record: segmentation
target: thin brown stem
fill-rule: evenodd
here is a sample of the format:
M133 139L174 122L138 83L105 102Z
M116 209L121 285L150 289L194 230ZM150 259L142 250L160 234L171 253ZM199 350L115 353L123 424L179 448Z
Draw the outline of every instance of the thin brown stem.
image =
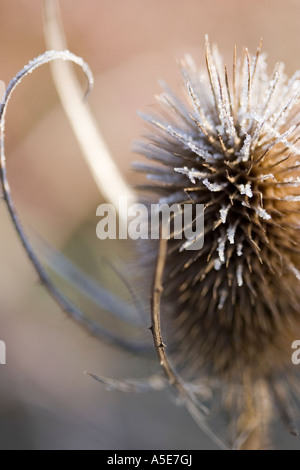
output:
M188 386L177 373L167 357L166 350L166 346L163 341L161 326L161 302L163 291L163 277L167 254L167 240L161 237L160 238L159 248L153 286L151 315L152 321L151 330L153 337L154 345L162 368L167 378L170 385L184 404L195 421L207 436L209 436L213 441L217 445L222 449L228 449L224 442L220 440L205 422L205 418L208 413L207 408L200 404L197 398Z

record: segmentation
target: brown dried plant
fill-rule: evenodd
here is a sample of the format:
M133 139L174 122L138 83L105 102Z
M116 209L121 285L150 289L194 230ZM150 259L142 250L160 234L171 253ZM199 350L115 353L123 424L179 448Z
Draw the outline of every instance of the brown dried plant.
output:
M239 60L235 49L232 70L227 69L216 47L211 50L206 39L206 70L199 70L189 55L180 64L186 95L185 103L164 84L164 91L158 98L160 110L156 116L144 116L151 130L146 140L138 145L137 151L156 163L150 165L140 164L138 169L147 173L151 183L143 187L153 193L152 201L184 205L205 204L205 243L201 250L186 250L195 240L183 243L172 236L168 241L162 238L148 269L154 269L152 296L143 302L151 302L151 329L154 344L164 376L155 376L143 381L129 380L121 381L91 375L109 388L130 392L157 390L170 386L200 426L221 448L258 449L269 447L269 426L278 412L291 433L297 435L292 408L292 395L298 393L299 388L290 355L292 341L299 336L300 289L299 206L300 199L299 124L300 72L289 79L283 74L283 64L277 64L271 76L267 72L266 58L259 47L253 56L245 48ZM5 115L10 95L25 76L41 65L61 59L74 62L82 67L91 88L93 81L91 72L82 59L67 51L49 51L29 63L9 84L0 110L1 144L0 174L4 198L16 230L42 282L64 311L94 334L122 347L137 351L145 350L145 345L117 336L91 321L56 287L28 240L14 206L7 177L4 141ZM221 396L222 407L229 413L229 444L225 445L210 427L207 420L208 408L217 393ZM130 319L130 306L123 303L112 294L97 286L97 298L103 306L124 319ZM56 269L72 279L74 268L52 251L58 261ZM76 276L91 296L95 286L76 272ZM66 76L56 68L57 87ZM64 102L65 92L62 86L61 93ZM48 33L50 38L53 31L50 26ZM72 73L66 80L73 80Z

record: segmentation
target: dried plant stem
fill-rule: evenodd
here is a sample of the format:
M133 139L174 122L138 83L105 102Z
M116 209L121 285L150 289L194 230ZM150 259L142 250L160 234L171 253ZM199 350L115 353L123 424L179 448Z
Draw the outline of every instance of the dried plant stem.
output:
M102 338L109 342L129 350L136 352L144 351L145 347L143 343L135 343L122 338L109 331L106 330L99 325L86 318L82 311L69 301L55 285L46 271L31 244L26 234L15 208L7 175L5 149L5 119L7 107L11 96L13 92L25 76L31 73L37 68L43 65L58 59L71 61L81 67L85 73L90 86L92 74L87 64L80 58L68 51L48 51L30 62L12 79L7 88L0 107L0 143L1 147L0 156L0 181L3 193L3 198L6 204L15 228L29 258L31 261L38 275L41 282L47 289L50 294L55 300L69 316L93 334Z
M101 383L104 387L110 391L117 391L125 393L145 393L155 391L162 391L167 385L166 379L157 375L153 375L146 379L125 379L119 380L96 375L89 372L84 372L88 375L97 381Z
M152 305L151 312L152 324L150 328L153 336L154 345L162 368L167 378L169 383L188 410L195 421L206 435L211 438L214 443L224 450L229 448L214 433L205 422L205 418L208 413L207 408L200 404L196 396L185 382L181 378L174 369L169 360L166 353L166 346L163 341L161 326L161 301L163 290L163 276L167 252L167 240L160 236L159 249L155 273L152 296Z
M52 74L55 85L63 107L73 130L84 157L90 169L92 175L99 189L106 200L114 205L118 211L120 197L126 196L129 205L135 201L135 197L133 192L128 186L113 160L107 146L88 105L83 102L81 88L75 75L71 64L60 62L53 62L51 65ZM46 41L48 49L63 50L67 49L62 23L60 19L58 2L52 0L44 2L45 17L44 28ZM123 214L118 214L122 221Z
M62 253L58 251L52 246L46 243L40 236L36 235L35 245L41 253L41 258L47 267L49 269L69 284L76 288L76 291L84 296L102 309L106 310L116 318L129 325L136 327L142 326L142 321L133 309L131 304L120 299L117 295L110 292L107 288L103 287L96 281L83 272ZM138 301L133 297L135 302L136 308L141 310L142 306L138 306ZM150 349L153 351L153 347Z
M151 376L146 379L137 379L133 378L119 379L115 379L108 377L100 376L91 372L85 371L85 373L94 379L99 382L106 388L110 390L128 393L141 393L155 391L159 391L163 390L167 387L168 383L167 378L156 374ZM193 382L189 382L188 386L191 391L204 397L210 396L210 393L208 389L205 385Z

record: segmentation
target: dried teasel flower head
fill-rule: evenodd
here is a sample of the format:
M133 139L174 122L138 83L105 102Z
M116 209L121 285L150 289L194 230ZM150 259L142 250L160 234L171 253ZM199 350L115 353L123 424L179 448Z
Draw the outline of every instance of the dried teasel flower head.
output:
M146 171L151 182L147 187L155 192L165 202L183 204L205 204L205 240L202 250L185 250L181 240L170 239L165 264L162 314L168 350L175 366L186 380L202 378L222 391L222 398L235 420L233 441L239 448L258 448L266 446L266 428L275 409L279 411L290 431L296 434L290 409L292 389L289 383L294 382L295 368L291 362L291 342L299 336L300 317L300 239L299 235L300 171L300 149L298 142L300 135L300 71L288 80L283 71L283 64L278 63L270 76L267 71L266 57L261 51L261 44L253 57L245 48L239 60L234 50L233 70L228 71L216 47L211 48L206 40L206 70L199 71L189 56L180 64L188 102L184 103L164 84L164 93L157 97L162 111L155 116L144 116L152 130L145 143L140 144L138 151L157 164L140 166L141 170Z

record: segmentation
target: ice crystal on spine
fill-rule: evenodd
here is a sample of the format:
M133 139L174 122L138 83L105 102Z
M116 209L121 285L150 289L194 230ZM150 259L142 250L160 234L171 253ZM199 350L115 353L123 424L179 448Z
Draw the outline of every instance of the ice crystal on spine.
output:
M266 56L261 51L261 44L253 56L245 48L239 60L234 50L233 67L227 68L216 47L211 48L206 40L206 70L198 70L191 57L187 56L180 64L188 105L165 86L159 102L163 109L162 117L145 117L154 130L149 136L152 145L144 145L142 153L157 163L152 176L158 182L147 186L165 199L170 198L180 204L205 204L205 245L199 252L187 251L184 242L174 239L169 242L170 249L166 261L165 301L171 305L166 310L173 320L174 327L169 340L179 354L175 358L178 367L190 377L200 372L207 374L212 371L221 381L239 383L246 388L245 380L255 388L258 383L262 394L271 393L277 404L282 404L285 395L276 382L279 375L290 367L290 345L298 330L300 337L300 290L299 281L300 263L299 208L300 196L300 105L300 72L296 72L290 80L285 76L283 64L277 64L271 74L267 70ZM253 402L245 400L244 407L256 406ZM287 421L291 421L286 412L281 411Z

